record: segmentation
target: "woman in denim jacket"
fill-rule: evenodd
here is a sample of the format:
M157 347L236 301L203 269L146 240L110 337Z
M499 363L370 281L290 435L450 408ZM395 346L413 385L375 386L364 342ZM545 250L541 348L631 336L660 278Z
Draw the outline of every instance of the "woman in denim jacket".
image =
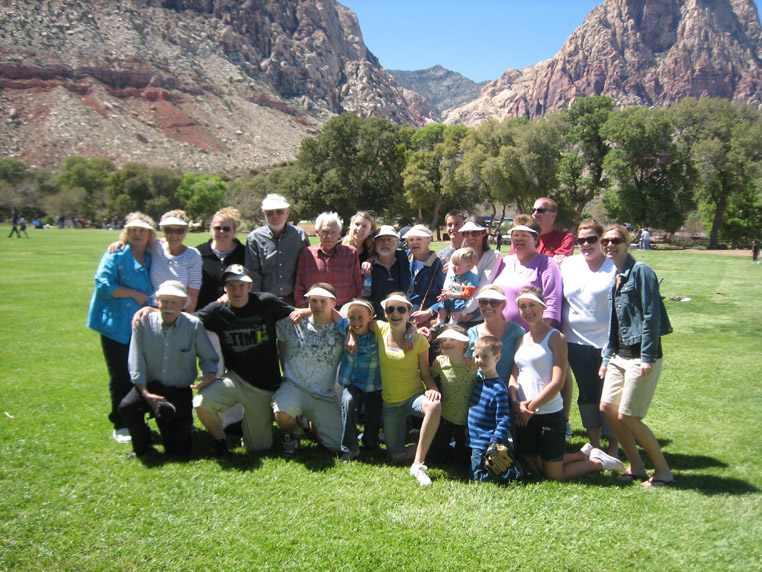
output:
M635 261L628 251L631 240L629 233L623 226L613 225L606 229L601 240L606 256L614 262L617 272L610 297L611 307L608 340L604 353L600 374L604 381L600 408L631 463L628 471L621 477L625 480L643 480L643 486L664 486L675 481L655 436L643 422L653 397L662 366L661 336L672 331L659 291L656 275L645 263ZM654 475L649 479L635 441L646 451L654 466Z
M150 276L151 257L146 250L157 240L153 219L137 211L128 215L126 224L120 235L120 241L126 245L124 249L103 254L95 277L95 286L88 313L87 325L100 334L102 348L110 379L109 386L112 406L109 418L113 425L112 437L119 443L130 443L129 433L118 412L119 403L133 387L128 370L127 360L132 328L131 324L134 313L147 303L154 290Z

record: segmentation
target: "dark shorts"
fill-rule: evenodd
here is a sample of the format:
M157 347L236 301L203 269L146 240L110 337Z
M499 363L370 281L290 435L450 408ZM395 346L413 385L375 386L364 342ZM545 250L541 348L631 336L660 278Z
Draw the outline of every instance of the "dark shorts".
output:
M562 461L564 456L566 429L566 420L562 410L557 412L548 414L534 414L526 426L516 428L516 444L519 457L539 457L546 462Z

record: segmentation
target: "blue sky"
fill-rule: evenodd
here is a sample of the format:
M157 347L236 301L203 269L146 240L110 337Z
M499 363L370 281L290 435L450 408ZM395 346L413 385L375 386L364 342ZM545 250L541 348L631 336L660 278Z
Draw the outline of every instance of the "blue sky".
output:
M357 14L366 46L378 57L382 66L387 69L417 70L431 67L438 64L478 82L498 78L508 68L522 68L553 57L560 49L571 33L582 24L586 15L604 0L338 0Z

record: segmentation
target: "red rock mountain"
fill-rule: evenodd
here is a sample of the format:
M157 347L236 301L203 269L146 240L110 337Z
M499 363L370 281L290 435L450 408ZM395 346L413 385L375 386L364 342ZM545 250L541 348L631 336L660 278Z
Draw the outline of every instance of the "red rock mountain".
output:
M536 117L549 111L567 107L577 96L610 95L619 106L642 105L668 106L687 96L707 96L727 98L734 101L760 104L762 88L762 30L754 0L607 0L591 12L554 58L520 70L510 69L483 88L478 99L444 112L444 122L475 124L488 117L504 118L511 116Z
M365 46L355 13L333 0L0 0L0 156L13 156L32 164L53 167L70 154L107 155L120 164L129 160L217 172L279 162L293 158L303 137L316 131L330 117L343 111L388 118L394 122L421 125L432 116L424 98L398 86Z

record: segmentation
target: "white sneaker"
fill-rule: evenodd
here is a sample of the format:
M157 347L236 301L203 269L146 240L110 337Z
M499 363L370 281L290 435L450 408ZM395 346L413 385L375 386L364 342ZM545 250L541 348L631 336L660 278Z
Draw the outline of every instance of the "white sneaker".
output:
M412 464L410 471L410 475L416 478L421 486L427 486L432 484L431 480L427 474L427 467L422 464Z
M355 452L351 452L347 451L342 454L340 461L343 463L348 463L352 461L359 456L359 451Z
M625 471L625 467L621 460L608 454L601 450L596 448L593 448L590 453L589 458L592 460L598 460L602 465L605 470Z
M579 452L589 458L590 454L593 449L592 445L590 443L586 443L580 450Z
M112 438L118 443L123 444L127 444L131 443L131 436L127 428L123 428L119 429L114 429L112 432Z

